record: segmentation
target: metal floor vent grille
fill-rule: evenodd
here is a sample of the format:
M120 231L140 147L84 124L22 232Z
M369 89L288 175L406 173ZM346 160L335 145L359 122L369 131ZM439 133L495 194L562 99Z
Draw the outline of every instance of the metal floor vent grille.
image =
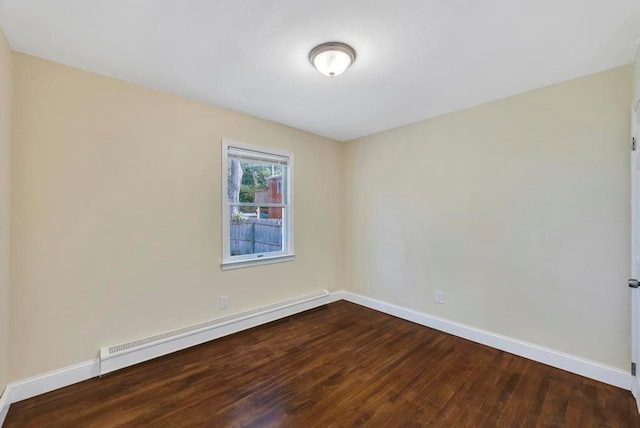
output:
M187 327L156 335L144 338L113 346L108 348L109 354L112 354L124 351L144 345L170 338L186 333L188 333L215 325L223 321L221 320L216 320Z

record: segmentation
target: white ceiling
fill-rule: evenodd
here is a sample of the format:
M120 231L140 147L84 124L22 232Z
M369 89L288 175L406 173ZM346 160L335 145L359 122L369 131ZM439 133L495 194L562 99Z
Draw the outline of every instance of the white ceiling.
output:
M640 0L623 0L243 0L0 0L0 24L14 50L224 107L339 140L348 140L632 62L640 33ZM340 41L352 45L358 54L355 64L342 75L331 79L320 74L307 62L310 49L325 41Z

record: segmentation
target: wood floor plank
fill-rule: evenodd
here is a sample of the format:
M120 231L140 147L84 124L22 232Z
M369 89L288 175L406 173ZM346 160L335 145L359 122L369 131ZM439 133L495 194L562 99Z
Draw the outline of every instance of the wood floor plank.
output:
M329 305L125 369L99 379L93 379L11 405L4 427L177 427L186 426L241 427L349 427L353 426L396 427L442 426L447 427L511 426L518 427L640 427L640 417L629 392L446 334L340 300Z

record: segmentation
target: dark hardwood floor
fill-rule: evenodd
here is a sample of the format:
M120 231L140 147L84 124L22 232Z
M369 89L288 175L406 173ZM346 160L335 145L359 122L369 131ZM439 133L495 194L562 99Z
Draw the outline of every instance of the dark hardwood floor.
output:
M467 426L640 427L640 417L629 392L342 301L119 371L106 377L93 379L11 405L4 427L149 427L203 426L212 427L242 426L333 427L371 426L376 427L427 426L463 427Z

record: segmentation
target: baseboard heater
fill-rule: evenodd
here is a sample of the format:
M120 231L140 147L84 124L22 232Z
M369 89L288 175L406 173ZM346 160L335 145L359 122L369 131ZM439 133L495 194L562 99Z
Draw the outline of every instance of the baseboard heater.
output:
M330 293L326 290L317 292L275 304L262 307L231 316L217 319L140 339L116 345L100 348L100 376L111 372L161 356L257 326L324 305L330 302Z

